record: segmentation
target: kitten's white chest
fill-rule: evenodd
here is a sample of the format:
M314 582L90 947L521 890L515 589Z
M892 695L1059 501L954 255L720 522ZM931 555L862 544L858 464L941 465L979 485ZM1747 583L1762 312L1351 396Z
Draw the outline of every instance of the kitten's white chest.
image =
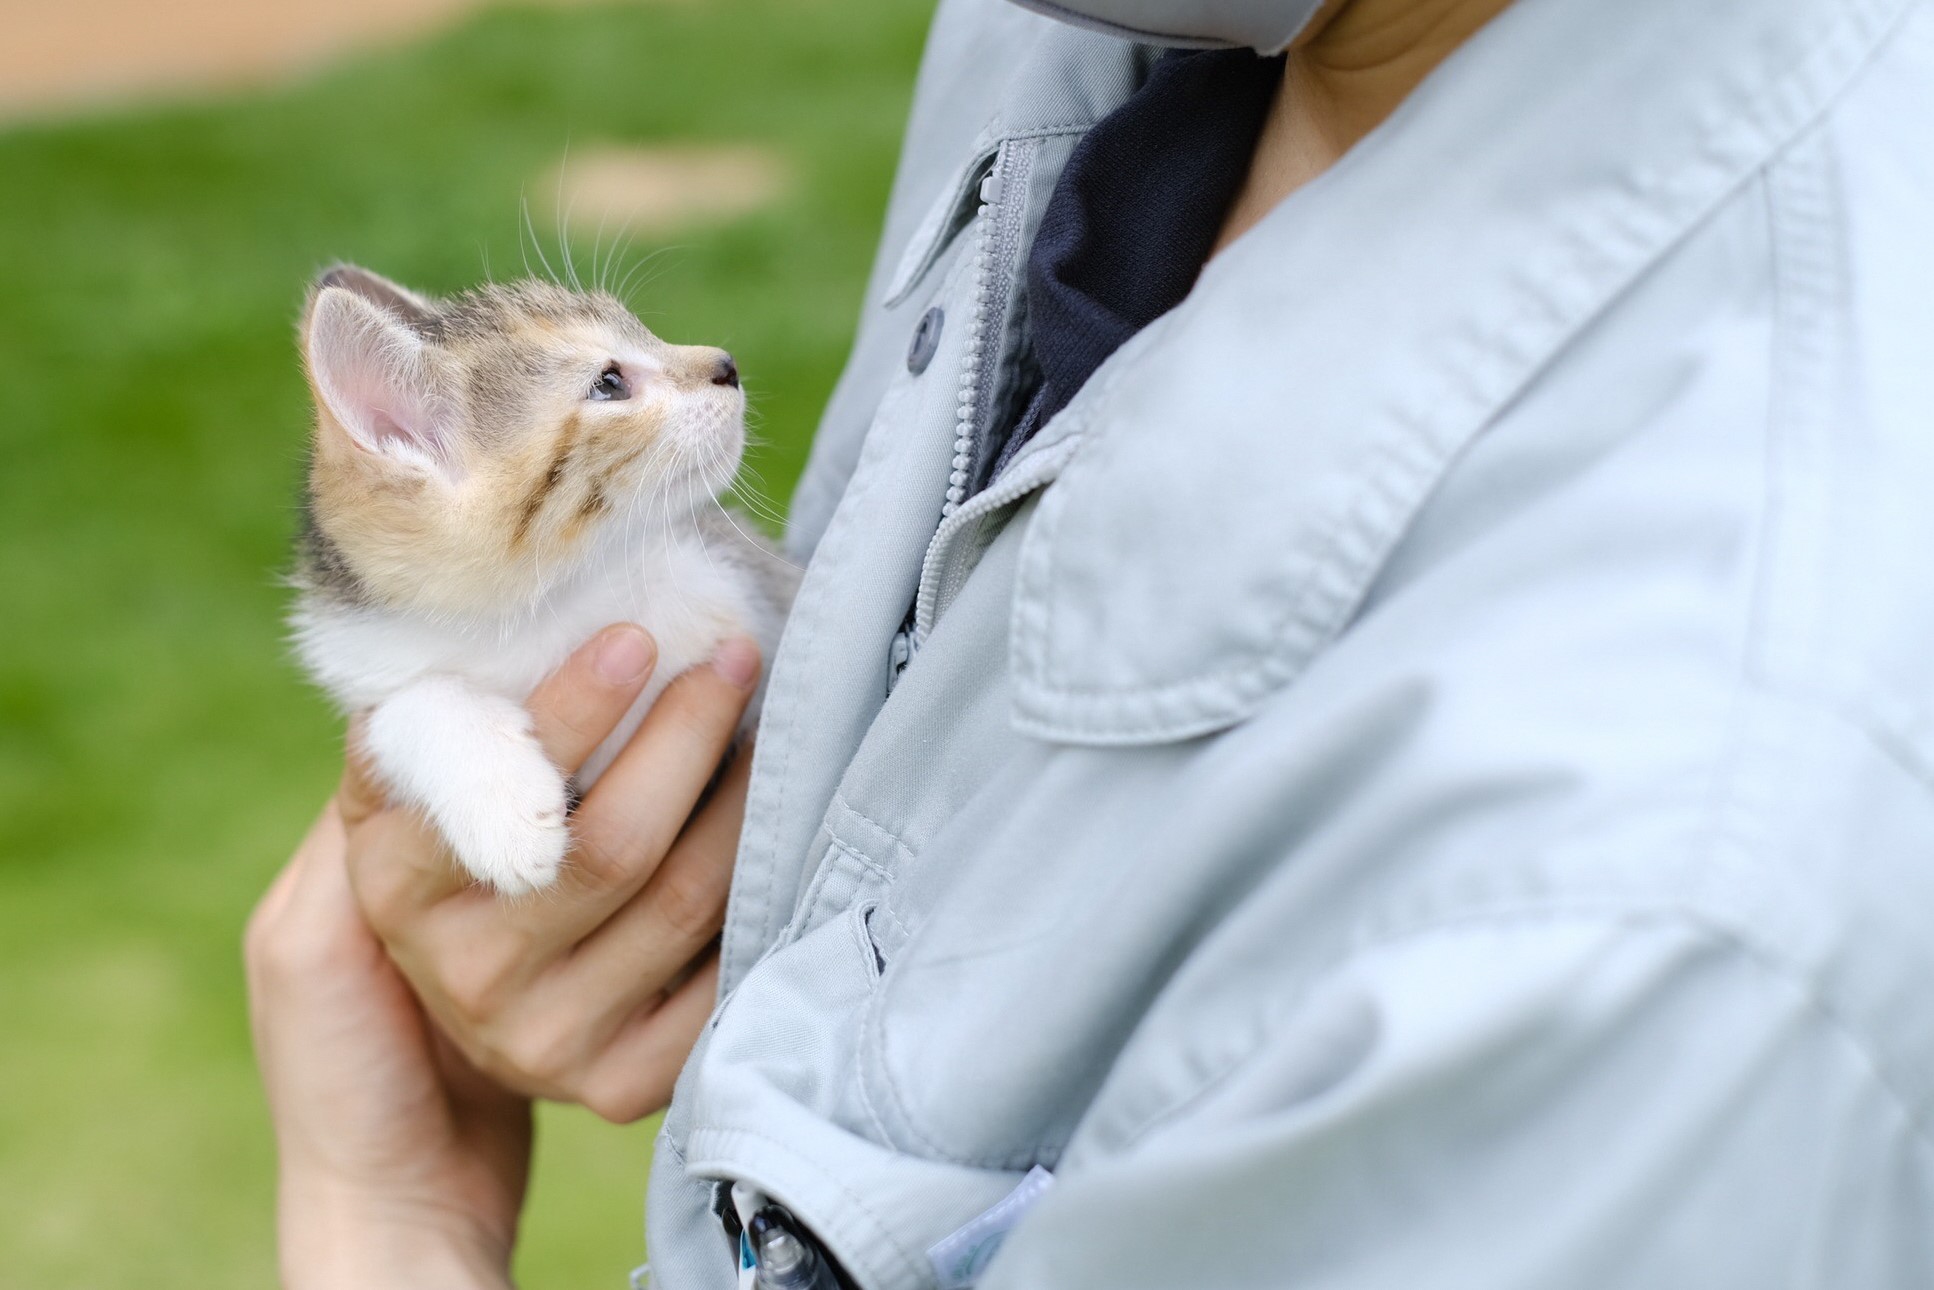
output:
M523 703L538 684L589 638L611 623L637 622L655 638L658 659L649 681L623 719L577 774L582 788L594 783L633 734L651 704L677 675L706 661L726 636L750 634L770 659L785 610L752 563L776 558L749 543L728 551L710 550L697 532L672 536L643 554L590 562L570 585L554 589L534 611L492 620L452 622L306 598L294 614L298 648L310 671L347 711L370 711L366 737L373 762L395 795L427 812L473 874L510 893L548 884L568 849L565 778L537 745Z
M304 602L294 614L298 650L313 676L350 712L371 707L425 675L456 675L485 691L519 702L588 638L612 622L635 622L651 633L659 648L654 687L709 656L719 639L734 632L750 633L769 649L778 611L761 603L740 568L718 560L693 537L623 561L601 561L527 611L485 619L446 621L379 610Z

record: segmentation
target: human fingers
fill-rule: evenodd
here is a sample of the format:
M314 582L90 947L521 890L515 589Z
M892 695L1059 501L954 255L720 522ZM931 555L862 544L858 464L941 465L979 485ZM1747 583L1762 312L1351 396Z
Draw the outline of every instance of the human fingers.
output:
M529 1007L527 1023L504 1031L499 1039L462 1054L493 1083L552 1101L581 1104L613 1123L628 1123L663 1107L716 999L719 958L715 947L694 964L685 965L677 981L638 1000L626 1012L593 1029L566 1012L540 1007Z
M251 1019L260 1066L283 1148L322 1158L346 1147L349 1122L331 1123L332 1108L377 1106L370 1099L382 1091L412 1102L421 1096L428 1067L417 1061L417 1082L400 1091L394 1079L381 1091L371 1081L372 1070L396 1077L411 1065L405 1056L423 1057L421 1024L402 984L358 914L344 873L344 833L333 802L316 822L251 919L244 940ZM384 1134L365 1134L365 1146Z
M527 703L538 740L552 763L568 774L574 773L610 734L637 697L656 665L656 643L644 629L628 622L606 627L534 690Z
M346 837L333 799L253 913L244 942L251 1028L278 1154L278 1229L285 1265L309 1270L304 1284L415 1285L434 1280L452 1253L505 1257L525 1188L530 1140L528 1106L476 1076L460 1085L449 1080L419 1008L358 912L345 867Z
M581 804L575 823L575 853L553 907L570 908L585 933L600 923L646 882L678 836L730 746L759 675L760 659L757 645L745 637L724 641L708 665L691 669L673 681L655 703L638 730Z
M343 773L338 785L334 806L344 828L353 828L389 806L387 794L367 753L363 736L367 721L365 713L357 713L350 718L345 732Z
M715 951L658 1006L643 1011L629 1021L603 1050L581 1080L576 1091L577 1100L600 1117L614 1123L631 1123L668 1105L674 1084L716 1004L720 963Z
M758 676L759 652L752 641L737 637L722 644L711 662L676 677L656 700L631 739L582 802L572 818L573 850L555 886L519 902L495 902L486 910L473 903L452 902L441 929L454 941L448 957L489 982L484 994L501 995L502 954L528 960L535 951L554 957L584 938L646 884L680 832L730 746ZM479 943L494 940L496 955Z
M368 839L359 836L351 851L351 872L365 916L394 949L417 927L425 911L458 895L469 895L473 904L495 904L494 894L474 887L467 875L453 863L436 831L409 812L383 812L386 802L361 746L361 718L352 722L343 783L339 791L346 819L352 827L381 822ZM565 774L574 771L613 730L640 693L655 663L656 647L649 634L632 623L608 626L575 652L533 692L529 704L535 732L547 755Z
M716 788L636 894L581 941L537 972L529 967L550 957L532 942L548 931L535 925L535 914L551 914L550 905L539 906L531 918L510 926L500 905L483 912L452 902L440 908L435 920L433 963L403 967L426 982L419 994L453 1040L495 1079L533 1095L577 1101L588 1069L631 1017L657 1003L715 937L723 918L752 761L749 749L733 759Z
M251 912L244 933L244 959L252 961L270 938L284 917L302 864L304 847L300 846L278 873ZM325 809L325 817L320 817L311 830L312 834L322 826L325 818L334 808L333 800Z
M727 749L757 678L758 653L750 641L722 645L713 662L677 678L654 703L639 730L573 817L577 851L556 886L519 903L456 897L409 917L398 935L386 935L393 956L439 1024L460 1049L494 1078L528 1093L568 1098L571 1076L608 1037L614 1012L656 994L718 928L731 861L730 844L713 848L716 874L702 882L687 876L689 862L680 864L653 895L654 905L668 905L672 922L692 930L679 938L686 950L676 963L648 977L596 981L596 991L564 997L543 987L552 964L650 880ZM742 795L729 799L734 836ZM718 890L716 898L695 895L707 882ZM370 826L387 824L392 814L371 820Z
M461 969L443 986L454 994L451 1028L461 1033L475 1057L499 1079L559 1100L579 1100L589 1071L630 1020L658 1005L715 939L727 897L748 778L749 756L740 755L643 889L605 923L540 976L525 982L490 978L485 968L506 936L499 928L494 939L480 935L471 956L451 956Z
M562 959L547 977L544 988L556 991L560 999L611 999L615 1023L647 996L643 987L659 988L690 964L717 935L723 920L741 828L752 760L749 750L735 757L710 799L688 825L642 888ZM637 983L633 997L622 996L623 983Z
M345 833L336 802L330 800L251 913L243 936L244 962L252 982L280 990L307 984L313 972L331 967L343 941L342 919L333 898L332 876L340 872Z
M346 728L343 772L332 804L345 833L344 871L365 923L385 939L411 920L415 912L434 903L461 883L447 850L431 824L415 811L393 808L364 742L367 713L352 715Z

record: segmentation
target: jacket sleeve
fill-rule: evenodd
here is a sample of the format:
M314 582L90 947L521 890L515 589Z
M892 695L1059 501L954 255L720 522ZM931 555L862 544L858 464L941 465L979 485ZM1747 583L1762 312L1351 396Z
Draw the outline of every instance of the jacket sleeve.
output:
M1220 1071L1211 1055L1196 1094L1139 1123L1106 1093L1062 1160L1056 1182L995 1258L982 1287L1305 1287L1324 1290L1699 1288L1934 1286L1934 1175L1926 1129L1890 1090L1854 1037L1837 1025L1799 979L1714 931L1679 919L1543 914L1451 926L1363 952L1327 977L1257 1043L1226 1037L1246 1054ZM1135 1074L1117 1070L1112 1089L1132 1088Z

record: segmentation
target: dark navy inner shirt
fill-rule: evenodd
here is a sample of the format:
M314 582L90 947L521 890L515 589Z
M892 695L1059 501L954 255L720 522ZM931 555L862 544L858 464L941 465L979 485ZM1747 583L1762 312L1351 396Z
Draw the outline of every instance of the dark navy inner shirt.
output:
M1189 294L1241 186L1281 74L1284 60L1232 50L1170 53L1157 62L1144 86L1082 136L1052 191L1029 255L1025 288L1030 353L1040 381L993 459L995 474L1033 434L1065 405L1110 354Z

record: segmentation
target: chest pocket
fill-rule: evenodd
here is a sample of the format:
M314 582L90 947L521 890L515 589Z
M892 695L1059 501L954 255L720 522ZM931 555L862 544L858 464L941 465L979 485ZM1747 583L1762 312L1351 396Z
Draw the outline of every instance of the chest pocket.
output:
M798 910L801 928L824 927L848 908L873 903L849 970L873 977L864 1006L839 1024L852 1026L848 1105L857 1108L868 1135L914 1157L977 1168L1017 1169L1054 1163L1140 1011L1159 957L1099 970L1095 960L1140 944L1134 935L1099 938L1083 922L1108 915L1110 892L1098 888L1080 853L1094 824L1081 802L1093 777L1132 797L1157 782L1122 772L1167 758L1154 750L1099 751L1058 746L1017 734L1004 658L1015 563L1032 511L1025 505L992 542L872 725L822 823L833 855ZM1093 802L1099 814L1122 816L1105 802Z

